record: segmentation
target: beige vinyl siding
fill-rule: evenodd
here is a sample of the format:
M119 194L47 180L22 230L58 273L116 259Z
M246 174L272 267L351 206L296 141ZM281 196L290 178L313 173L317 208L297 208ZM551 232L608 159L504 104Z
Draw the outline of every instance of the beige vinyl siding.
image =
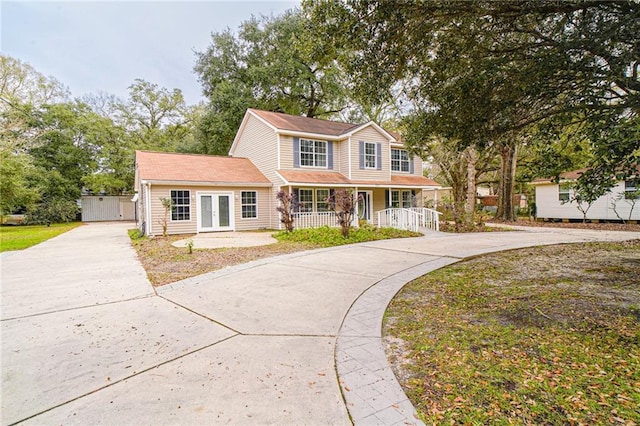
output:
M161 198L171 198L171 190L191 190L190 196L191 200L190 207L190 221L171 221L171 212L169 212L167 224L167 234L187 234L196 233L197 227L196 204L195 191L193 187L179 186L172 186L166 187L152 184L150 201L151 207L151 222L148 226L151 235L162 235L162 227L161 223L164 217L164 208L162 205Z
M422 176L423 174L423 160L417 155L413 157L414 165L414 175Z
M386 202L385 204L386 197L385 193L388 189L378 188L373 189L373 219L374 225L377 225L377 212L386 209Z
M327 170L338 171L346 175L348 171L346 167L342 166L347 164L346 159L347 152L346 149L347 140L341 141L331 141L320 137L316 138L307 138L313 140L317 140L331 142L333 147L333 168ZM290 169L292 170L298 168L294 168L293 155L293 136L281 135L280 137L281 169L286 170ZM309 169L319 171L325 170L321 168L314 168L302 167L299 169Z
M346 176L349 170L343 166L347 164L344 160L345 154L344 156L343 151L346 152L347 148L347 143L345 139L341 141L333 141L333 170L341 173Z
M284 170L290 169L294 169L293 160L293 137L285 135L280 135L280 168Z
M278 177L275 173L278 165L277 160L277 135L272 129L252 115L249 115L247 123L235 148L234 157L242 157L250 159L255 166L271 181Z
M151 209L152 213L151 223L152 227L150 233L154 235L162 235L162 229L161 222L164 215L164 210L160 198L170 198L172 190L190 190L190 221L171 221L170 214L167 229L168 234L196 234L198 229L197 193L224 192L233 193L234 219L235 230L254 230L272 228L271 223L272 215L270 202L271 194L271 188L260 187L256 188L248 187L244 188L234 187L184 186L168 186L152 185ZM241 207L241 191L257 191L257 218L243 219Z
M272 192L271 188L246 188L240 189L236 188L234 199L235 230L239 231L263 229L274 229L271 223L271 219L275 216L277 219L277 213L272 205ZM257 194L257 218L242 218L242 205L241 195L242 191L255 191Z
M270 204L258 209L266 214L270 213L271 220L267 227L272 228L278 228L278 217L275 211L276 207L276 195L280 186L284 183L276 172L278 168L278 136L274 130L252 115L249 115L246 125L236 145L234 156L247 158L273 183L273 187L269 189L271 194L267 199L262 201ZM287 160L292 165L293 145L292 138L281 136L280 149L281 168L287 168L285 165ZM288 146L285 140L289 139ZM290 153L285 153L288 149Z
M333 141L333 170L341 173L346 176L348 176L348 162L347 158L348 152L348 139L338 141Z
M145 220L144 200L145 192L141 185L138 167L137 160L135 164L134 177L134 191L138 193L138 200L135 204L136 214L136 226L140 227Z
M373 127L369 126L352 135L351 151L352 173L351 178L355 180L389 180L390 176L390 162L389 141ZM382 170L372 169L359 169L360 159L359 149L360 141L375 143L381 143L382 163Z

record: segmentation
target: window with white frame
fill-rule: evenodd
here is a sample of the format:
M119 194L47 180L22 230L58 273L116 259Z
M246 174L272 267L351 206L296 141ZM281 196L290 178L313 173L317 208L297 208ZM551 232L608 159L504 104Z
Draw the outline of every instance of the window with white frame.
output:
M171 219L173 221L190 221L190 190L171 190L171 202L172 200Z
M391 193L390 207L395 208L411 208L413 205L413 195L411 190L402 190L404 191L396 190L392 190Z
M395 149L391 148L391 170L401 172L410 172L410 158L407 150L401 149Z
M241 210L243 219L252 218L257 218L257 191L241 191Z
M402 207L405 208L411 208L412 206L412 192L410 191L402 191Z
M327 168L327 142L323 141L300 139L300 165L308 167L318 167Z
M390 207L395 208L399 208L400 206L400 195L399 191L391 191Z
M371 168L375 169L377 167L376 160L377 155L376 154L376 143L364 142L364 160L365 168Z
M330 191L327 189L316 189L316 212L329 212L329 204L328 199L330 195Z
M565 203L570 202L571 193L571 189L572 185L569 183L563 183L558 186L559 190L558 194L558 198L561 203Z
M313 189L298 189L298 212L313 212Z
M638 187L638 183L636 181L628 180L626 181L625 182L625 198L628 199L635 199L640 198L640 191Z

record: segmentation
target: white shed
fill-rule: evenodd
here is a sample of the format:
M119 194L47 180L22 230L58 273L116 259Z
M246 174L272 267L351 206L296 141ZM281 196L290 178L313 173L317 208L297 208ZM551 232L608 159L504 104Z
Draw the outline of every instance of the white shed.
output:
M574 199L572 184L579 176L582 171L575 171L561 175L559 182L555 183L549 180L540 179L532 183L535 187L536 217L540 219L552 220L559 219L568 219L583 220L583 215ZM632 194L637 194L638 188L630 181L619 181L609 192L598 199L592 204L587 213L586 218L590 220L609 221L640 221L640 199L634 199ZM584 203L582 207L586 208L588 204Z
M85 195L81 197L82 222L107 221L135 221L135 206L131 199L132 195L116 196L92 195Z

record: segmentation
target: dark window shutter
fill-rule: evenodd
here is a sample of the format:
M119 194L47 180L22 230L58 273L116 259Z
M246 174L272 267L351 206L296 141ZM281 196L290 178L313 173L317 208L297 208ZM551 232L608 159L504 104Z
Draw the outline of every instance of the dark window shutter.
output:
M377 170L382 170L382 145L381 143L377 143L376 146L376 156L377 156L376 160Z
M300 167L300 142L298 137L294 137L293 140L293 165L296 169Z
M364 141L359 141L359 169L364 169L364 162L365 164L364 157Z
M389 189L385 191L385 204L386 208L389 208L390 206L390 191Z
M414 174L414 161L412 158L409 163L409 172L412 174Z
M329 141L327 143L327 165L328 169L333 169L333 142Z

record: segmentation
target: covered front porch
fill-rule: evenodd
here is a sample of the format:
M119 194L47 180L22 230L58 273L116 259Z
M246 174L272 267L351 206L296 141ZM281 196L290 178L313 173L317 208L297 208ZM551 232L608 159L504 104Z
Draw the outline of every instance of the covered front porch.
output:
M353 191L355 206L355 213L351 225L356 227L366 224L381 227L389 227L417 231L422 228L434 230L439 230L438 217L439 213L435 210L423 207L422 188L387 188L358 186L346 188ZM294 226L300 229L326 226L333 227L339 226L336 214L330 208L330 204L328 200L333 194L337 187L327 187L291 186L288 190L296 196L296 207L294 215Z

